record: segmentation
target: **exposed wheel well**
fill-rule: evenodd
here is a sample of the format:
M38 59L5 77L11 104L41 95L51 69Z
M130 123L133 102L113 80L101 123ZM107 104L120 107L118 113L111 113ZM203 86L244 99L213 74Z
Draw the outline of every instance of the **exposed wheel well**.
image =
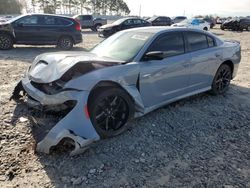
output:
M134 100L132 96L119 84L115 82L109 81L102 81L98 83L97 83L93 88L90 93L88 99L88 104L87 104L89 108L89 105L91 101L92 98L96 92L99 92L104 89L113 88L118 88L122 90L128 94L133 102L134 102Z
M0 35L2 34L7 35L11 37L14 42L15 40L14 36L10 33L8 32L2 31L1 30Z
M232 61L228 60L224 62L221 64L225 64L227 65L231 68L232 74L234 70L234 65Z

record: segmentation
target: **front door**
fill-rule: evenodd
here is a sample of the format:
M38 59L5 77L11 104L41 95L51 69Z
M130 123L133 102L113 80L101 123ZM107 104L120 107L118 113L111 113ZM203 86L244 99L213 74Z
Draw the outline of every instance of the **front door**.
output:
M13 23L14 32L17 43L31 44L34 43L40 42L42 41L41 37L40 37L43 32L40 28L39 23L39 17L35 15L30 15L19 19Z
M184 45L184 40L182 32L177 32L173 33L169 32L158 37L152 44L146 52L161 51L165 54L163 60L143 60L140 64L141 68L140 77L140 90L143 101L146 107L150 107L161 103L166 102L174 98L181 96L185 94L188 88L189 78L190 78L189 71L189 58L188 54L185 54Z

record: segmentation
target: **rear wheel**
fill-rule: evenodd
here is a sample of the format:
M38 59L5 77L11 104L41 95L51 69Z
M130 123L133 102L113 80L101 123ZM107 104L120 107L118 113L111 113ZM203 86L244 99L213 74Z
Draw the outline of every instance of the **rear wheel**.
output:
M58 42L58 45L57 45L60 49L64 50L68 50L72 49L73 45L73 41L71 37L67 36L64 36L60 38Z
M13 46L13 40L11 36L6 34L0 34L0 49L3 50L7 50L12 48Z
M133 103L130 97L126 92L121 89L117 88L112 88L108 89L104 89L98 90L94 93L90 100L89 105L89 112L91 120L98 134L103 138L107 138L115 136L122 133L128 128L127 122L132 116L133 118L134 110Z
M222 64L217 71L217 72L214 78L212 85L212 93L216 95L223 94L228 90L230 83L230 82L232 78L232 72L231 68L227 65L226 64Z
M203 30L208 31L208 28L206 27L204 27Z

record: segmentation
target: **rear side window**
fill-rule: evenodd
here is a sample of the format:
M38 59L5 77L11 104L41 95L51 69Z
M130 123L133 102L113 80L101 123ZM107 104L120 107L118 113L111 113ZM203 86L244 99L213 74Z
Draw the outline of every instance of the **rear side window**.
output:
M65 26L72 25L70 24L74 23L69 20L61 18L56 18L56 25Z
M215 45L214 39L211 37L207 36L208 47L214 47Z
M188 47L188 51L195 51L203 49L208 48L208 43L206 35L200 33L192 32L187 32L186 35L187 43Z
M55 25L56 24L55 17L45 16L44 19L44 24L47 25Z
M176 55L183 54L185 50L184 49L184 43L182 33L171 33L167 34L163 35L165 36L161 36L155 40L149 49L148 52L153 51L162 51L165 53L165 57L175 56Z
M127 25L134 25L134 20L130 19L123 22L125 23L122 24Z
M134 24L141 24L143 22L141 20L137 19L135 19L134 22Z

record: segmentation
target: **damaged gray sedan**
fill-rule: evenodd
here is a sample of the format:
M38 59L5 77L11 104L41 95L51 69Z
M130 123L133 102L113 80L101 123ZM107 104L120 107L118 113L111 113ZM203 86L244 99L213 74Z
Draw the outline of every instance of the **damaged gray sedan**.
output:
M61 110L68 109L69 113L59 121L37 145L37 151L49 153L52 146L56 146L62 139L69 138L75 142L74 154L84 149L88 145L102 138L107 138L115 136L125 131L128 126L127 122L134 118L142 116L153 110L177 100L203 92L211 90L213 94L224 94L228 88L231 80L235 77L241 58L241 48L239 43L235 41L222 41L211 33L193 29L160 27L149 27L126 30L118 33L103 41L89 52L70 52L50 53L38 55L24 77L14 90L12 97L17 100L22 92L25 96L30 107L43 110Z

